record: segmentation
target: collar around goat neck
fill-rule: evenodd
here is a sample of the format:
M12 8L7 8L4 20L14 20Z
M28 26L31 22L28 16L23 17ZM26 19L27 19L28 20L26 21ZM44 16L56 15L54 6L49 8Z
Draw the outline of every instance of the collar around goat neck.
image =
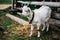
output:
M34 12L32 11L33 14L31 20L30 19L29 24L31 24L34 18Z

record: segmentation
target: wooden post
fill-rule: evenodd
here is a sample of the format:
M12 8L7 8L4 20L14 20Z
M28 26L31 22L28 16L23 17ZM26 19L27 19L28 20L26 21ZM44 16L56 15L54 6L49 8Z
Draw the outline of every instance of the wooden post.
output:
M12 11L14 8L14 0L12 0Z
M25 1L27 2L21 1L17 1L18 3L29 4L30 3L32 5L44 5L42 4L47 5L53 7L60 7L60 2L35 2L37 1L33 2L29 2Z
M17 17L10 14L6 14L6 16L13 20L22 25L28 25L29 23L25 21L24 20Z

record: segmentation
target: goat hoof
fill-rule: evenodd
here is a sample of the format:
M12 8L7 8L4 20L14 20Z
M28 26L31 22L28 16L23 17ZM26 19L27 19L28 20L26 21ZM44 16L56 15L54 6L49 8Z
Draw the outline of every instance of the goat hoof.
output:
M48 29L45 31L48 32L50 30Z
M37 37L39 38L40 37L40 33Z
M38 39L40 36L41 35L38 35Z
M44 29L41 30L44 31Z
M45 31L48 32L48 30Z
M29 35L30 38L32 35Z

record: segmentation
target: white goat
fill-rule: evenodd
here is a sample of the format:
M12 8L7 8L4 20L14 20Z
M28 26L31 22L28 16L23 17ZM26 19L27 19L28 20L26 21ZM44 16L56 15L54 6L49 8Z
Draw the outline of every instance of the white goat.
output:
M51 13L51 9L47 6L42 6L38 9L36 9L32 11L29 7L25 6L23 6L22 11L22 15L27 17L29 20L30 22L31 20L31 31L29 36L31 36L33 32L32 32L34 28L34 26L32 25L36 24L37 26L38 33L38 37L40 37L40 34L39 29L42 23L43 27L42 31L44 31L47 26L47 32L49 27L49 22L48 21L50 17Z

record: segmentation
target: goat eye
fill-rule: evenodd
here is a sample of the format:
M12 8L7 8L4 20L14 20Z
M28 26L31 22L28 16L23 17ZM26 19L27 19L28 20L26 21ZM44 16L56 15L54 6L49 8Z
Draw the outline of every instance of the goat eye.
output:
M28 11L29 10L25 11L28 12Z
M30 10L27 11L30 12Z
M27 10L26 12L28 12Z
M25 11L28 12L30 12L30 10Z
M30 12L30 10L27 10L27 12Z

